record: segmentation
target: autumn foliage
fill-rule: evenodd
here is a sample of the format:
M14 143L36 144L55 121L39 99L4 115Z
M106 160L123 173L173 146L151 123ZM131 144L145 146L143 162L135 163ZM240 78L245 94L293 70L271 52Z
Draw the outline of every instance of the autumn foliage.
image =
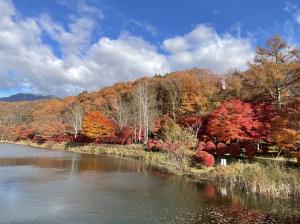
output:
M247 144L245 148L245 153L248 158L254 158L256 156L257 152L257 146L254 144Z
M239 100L231 100L223 103L211 113L207 129L209 135L217 137L218 140L223 141L248 140L251 140L259 138L260 123L256 120L254 111L250 103L246 103Z
M272 140L280 147L285 150L290 150L294 148L298 145L300 145L300 100L296 101L291 104L286 105L283 109L276 117L273 121L272 126Z
M224 77L205 69L193 69L146 77L133 81L117 83L94 92L85 91L76 96L72 96L61 99L52 99L33 102L26 102L10 103L0 102L0 140L9 140L16 141L29 139L41 143L47 141L59 142L72 141L86 143L90 142L116 144L146 143L149 151L161 151L165 148L171 151L183 147L195 150L201 154L201 159L207 166L212 164L212 155L222 156L227 153L234 157L242 153L249 158L253 158L257 154L256 143L267 146L262 149L267 152L269 144L287 153L300 151L300 90L300 70L299 51L290 47L277 35L267 42L266 48L258 48L253 62L245 72L232 71Z
M233 143L229 145L229 152L231 156L236 157L241 153L241 149L239 144L237 143Z
M227 153L228 151L228 146L226 144L222 143L218 143L217 146L217 150L216 148L217 152L217 155L220 156L221 156Z
M200 150L196 152L196 156L206 167L210 167L214 165L215 159L214 161L214 156L209 153L205 151Z
M203 125L203 118L205 115L196 114L192 114L190 115L185 115L181 116L177 119L177 123L182 127L186 128L190 128L194 131L196 135L198 135Z
M165 143L160 140L153 139L149 139L149 141L147 143L147 150L150 151L161 151L166 143Z
M209 141L206 143L206 146L205 151L211 154L214 154L216 151L216 145L213 143L215 142Z
M198 142L198 144L196 149L198 150L196 151L204 151L206 148L206 143L202 141Z
M88 137L92 139L96 139L96 140L100 139L104 137L111 136L115 134L115 124L101 112L99 111L95 111L85 115L83 119L83 126L82 126L84 134Z

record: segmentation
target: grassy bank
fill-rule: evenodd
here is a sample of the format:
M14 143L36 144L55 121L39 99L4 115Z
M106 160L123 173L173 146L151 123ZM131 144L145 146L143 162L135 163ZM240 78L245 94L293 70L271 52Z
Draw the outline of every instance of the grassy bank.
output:
M206 174L207 178L211 180L215 183L224 185L232 190L238 190L244 192L248 194L253 194L259 196L271 198L289 198L293 197L300 198L300 172L299 168L295 168L287 167L282 164L273 162L265 163L255 163L248 164L236 163L232 164L226 167L217 167L213 170Z
M179 160L166 153L156 152L146 152L143 145L108 145L86 144L66 143L62 144L54 143L45 143L41 145L28 141L21 141L13 144L20 144L35 147L82 153L113 156L136 159L141 160L148 164L155 166L170 173L190 178L195 181L209 181L219 185L225 186L233 191L237 190L249 194L272 198L281 198L300 197L300 172L299 168L287 168L283 163L269 162L262 163L258 162L245 164L236 162L226 166L217 166L210 168L206 168L200 165L191 164L192 151L187 152L183 158Z

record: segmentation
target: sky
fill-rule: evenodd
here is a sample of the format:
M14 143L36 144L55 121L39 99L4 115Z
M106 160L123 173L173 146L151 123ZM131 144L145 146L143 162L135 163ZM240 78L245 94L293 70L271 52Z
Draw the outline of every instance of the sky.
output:
M0 0L0 97L22 92L53 95L61 97L77 94L85 90L93 91L120 81L133 80L140 77L167 73L172 71L188 69L196 67L209 69L221 75L234 68L244 70L255 54L255 46L264 46L267 39L276 34L280 35L291 45L296 47L300 46L299 36L300 32L300 1L260 0L125 0Z

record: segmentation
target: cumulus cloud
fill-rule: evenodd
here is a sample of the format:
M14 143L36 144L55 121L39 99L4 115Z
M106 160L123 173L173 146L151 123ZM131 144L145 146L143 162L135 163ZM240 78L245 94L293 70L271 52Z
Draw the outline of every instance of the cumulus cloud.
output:
M0 15L0 76L1 80L6 80L2 84L6 83L13 84L21 88L25 87L36 92L59 95L59 96L77 93L86 89L90 90L94 90L121 80L135 79L141 75L150 75L153 73L163 73L169 70L164 56L157 53L156 47L145 41L141 38L132 36L129 34L123 34L117 39L111 39L107 37L100 38L98 42L87 46L90 37L93 24L92 20L84 17L70 23L68 32L61 25L52 21L49 16L43 15L39 20L31 18L24 18L17 16L17 12L11 2L0 0L0 11L6 12ZM65 57L61 58L57 57L53 52L50 46L43 43L41 37L43 32L46 32L53 40L57 41L63 52ZM9 71L14 71L14 82L9 81L8 75ZM85 48L84 55L80 52Z
M49 15L44 14L36 18L25 18L19 15L13 4L8 0L0 0L0 67L1 89L12 88L26 89L39 93L61 96L77 93L84 90L95 90L118 81L123 81L135 79L141 76L152 75L156 73L163 74L178 69L185 69L193 67L205 67L217 72L224 72L230 67L245 68L246 62L254 55L250 40L229 34L219 35L211 26L200 25L187 34L167 39L163 42L162 46L155 45L129 33L123 32L115 39L103 36L91 42L92 37L96 22L92 14L98 12L93 8L85 7L84 14L74 17L70 17L69 24L65 26L52 19ZM51 45L43 42L43 34L47 36L57 43L63 56L57 55Z
M0 15L0 72L1 80L8 76L11 70L15 74L13 79L17 80L18 84L22 86L27 85L32 82L33 87L33 82L38 85L34 88L42 88L44 81L49 82L49 84L55 83L58 78L63 62L53 55L52 51L45 45L43 45L40 38L41 34L41 30L35 20L31 19L16 19L16 12L10 1L0 1L0 11L5 13Z
M204 67L213 70L213 71L223 73L231 66L242 69L246 68L247 61L252 60L254 51L250 40L234 36L228 33L221 36L211 27L206 25L199 25L184 36L179 36L165 40L163 43L163 48L169 52L168 60L172 69L180 69L188 67Z
M95 24L94 20L88 17L74 18L72 22L68 24L68 31L66 31L62 25L54 22L47 14L43 14L38 21L41 28L54 40L58 42L65 57L73 54L77 55L81 54L84 49L89 45L92 32L94 28Z

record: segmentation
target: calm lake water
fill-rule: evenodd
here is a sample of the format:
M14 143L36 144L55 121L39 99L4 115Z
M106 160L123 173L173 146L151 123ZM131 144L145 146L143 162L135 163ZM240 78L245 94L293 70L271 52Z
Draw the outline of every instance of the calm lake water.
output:
M0 223L57 223L61 224L90 223L120 224L133 223L254 223L300 223L300 210L299 201L270 201L232 194L228 193L225 188L215 187L209 184L198 184L171 176L145 164L140 161L92 155L85 155L67 152L38 149L22 146L6 144L0 144Z

